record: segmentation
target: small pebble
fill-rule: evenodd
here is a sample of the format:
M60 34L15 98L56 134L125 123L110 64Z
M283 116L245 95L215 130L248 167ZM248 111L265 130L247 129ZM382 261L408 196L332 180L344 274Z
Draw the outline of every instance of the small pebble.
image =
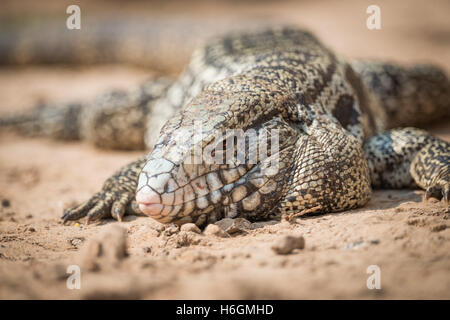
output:
M225 218L223 219L218 221L214 224L216 225L229 234L232 234L241 232L245 232L251 228L251 224L248 220L241 218L232 219L230 218Z
M10 207L10 201L7 199L3 199L2 202L2 206L5 207Z
M271 248L275 253L282 255L290 254L295 249L303 249L305 246L305 241L304 237L300 235L296 236L288 235L289 236L284 236L279 239L278 240Z
M151 248L149 247L144 247L143 249L144 253L151 253Z
M76 247L82 244L84 240L85 239L79 238L73 238L70 242L72 245Z
M166 228L165 225L161 224L159 224L154 227L156 231L161 232L163 232L165 229Z
M224 238L229 237L229 235L218 226L214 224L210 224L205 228L204 233L206 235L215 235L213 236Z
M200 234L201 232L201 230L193 223L185 223L187 224L183 224L180 229L182 231L188 232L192 232Z

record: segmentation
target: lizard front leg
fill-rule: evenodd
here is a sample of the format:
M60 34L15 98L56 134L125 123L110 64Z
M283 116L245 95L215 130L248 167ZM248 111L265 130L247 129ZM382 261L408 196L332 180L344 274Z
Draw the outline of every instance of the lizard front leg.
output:
M62 217L63 223L70 220L77 220L86 216L86 224L92 221L98 220L102 218L111 216L116 220L121 221L125 213L132 214L142 214L136 205L134 200L137 184L139 174L146 162L145 156L123 167L112 176L106 180L101 191L97 193L87 201L82 204L65 210Z
M443 196L444 202L448 207L449 202L450 184L450 143L436 139L421 149L413 159L410 168L410 172L416 183L422 188L426 190L425 199L432 197L430 196L438 197Z
M448 206L450 182L450 143L439 139L435 137L423 130L414 128L402 128L393 130L372 137L365 143L365 154L369 164L372 185L376 188L409 188L418 186L426 190L425 199L431 196L442 197Z

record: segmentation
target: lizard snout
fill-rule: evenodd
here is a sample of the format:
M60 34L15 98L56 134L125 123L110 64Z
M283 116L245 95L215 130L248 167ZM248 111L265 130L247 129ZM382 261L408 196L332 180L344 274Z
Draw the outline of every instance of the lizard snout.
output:
M149 216L154 216L159 215L163 208L163 204L161 203L161 199L160 195L156 192L152 190L147 186L145 186L138 191L136 195L136 200L139 206L139 209L145 214Z

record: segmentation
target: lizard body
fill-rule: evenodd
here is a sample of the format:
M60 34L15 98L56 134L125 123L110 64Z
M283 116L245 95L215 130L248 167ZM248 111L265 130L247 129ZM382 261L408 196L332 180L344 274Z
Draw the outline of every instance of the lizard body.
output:
M63 221L74 220L86 216L89 221L111 215L120 221L125 213L144 213L161 222L181 224L191 222L201 225L226 217L242 217L255 220L341 211L362 206L370 199L372 188L404 188L419 187L427 190L426 197L442 194L447 204L450 185L450 144L435 137L420 129L412 128L450 115L450 81L439 68L428 65L402 66L382 62L360 61L347 61L330 50L308 32L291 28L271 28L263 31L230 34L213 40L194 52L190 63L177 81L170 85L165 81L145 85L131 95L113 99L116 107L98 105L77 118L80 130L77 134L97 144L126 149L142 148L144 143L152 152L122 169L106 181L102 190L85 203L65 211ZM203 149L220 144L238 152L238 147L225 139L217 141L218 133L224 134L230 129L257 132L277 132L279 145L278 151L253 163L247 162L252 146L248 146L244 162L194 163L186 161L199 148ZM274 156L278 161L277 170L266 170ZM201 138L196 135L196 122L201 124ZM60 131L67 127L58 120ZM4 124L13 122L5 118ZM158 86L158 90L148 93Z

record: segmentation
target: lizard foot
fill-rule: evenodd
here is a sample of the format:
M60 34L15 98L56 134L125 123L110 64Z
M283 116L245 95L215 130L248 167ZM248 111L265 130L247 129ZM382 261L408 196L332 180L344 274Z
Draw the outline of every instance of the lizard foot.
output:
M412 175L417 184L426 190L424 199L427 200L431 197L439 198L443 197L444 205L448 207L449 203L450 183L450 143L436 139L435 141L422 149L413 160L410 169Z
M442 197L444 204L447 208L449 207L450 183L447 183L443 185L437 185L431 186L427 188L425 193L424 200L426 201L432 197L435 198L439 199Z
M103 191L96 194L90 199L82 204L65 210L62 219L63 223L72 220L77 220L86 216L86 224L88 224L92 221L98 220L102 218L112 217L118 221L122 221L123 217L126 213L131 214L136 213L137 206L132 204L132 200L135 192L118 194L110 191Z
M106 180L102 190L94 195L87 201L79 205L65 210L61 218L63 223L72 220L77 220L86 216L86 225L91 222L103 218L111 217L121 222L125 214L142 214L137 205L134 199L138 175L145 161L145 157L138 160L124 167L115 174Z

